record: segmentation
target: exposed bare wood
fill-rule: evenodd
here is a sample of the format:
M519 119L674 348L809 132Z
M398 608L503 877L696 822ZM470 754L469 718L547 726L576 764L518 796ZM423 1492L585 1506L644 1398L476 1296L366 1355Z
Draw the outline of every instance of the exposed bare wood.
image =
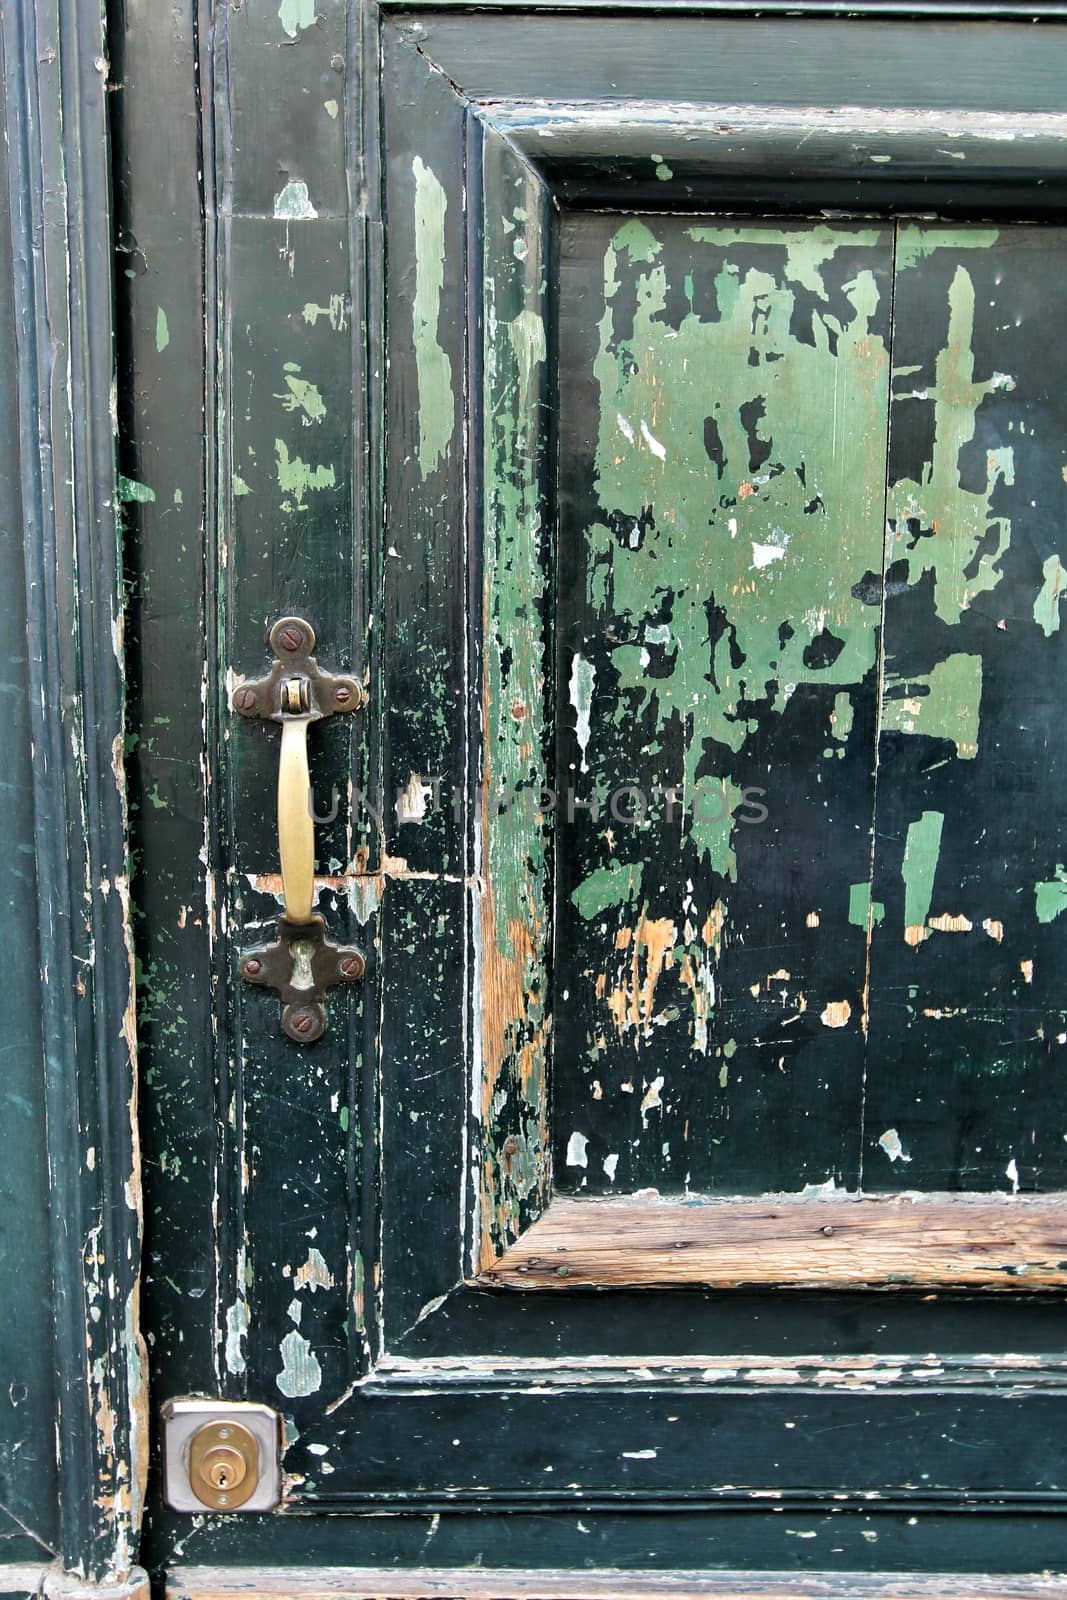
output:
M902 1574L881 1577L846 1573L787 1574L772 1572L725 1573L707 1572L587 1572L462 1569L427 1569L405 1572L350 1568L233 1568L191 1567L172 1569L166 1590L167 1600L327 1600L628 1600L654 1600L654 1596L672 1600L935 1600L1059 1600L1067 1595L1067 1576L1043 1574L977 1577L949 1574Z
M770 1284L798 1288L894 1288L1044 1290L1067 1288L1067 1196L1022 1197L928 1194L891 1197L807 1199L795 1196L717 1199L643 1197L560 1199L477 1281L499 1287L538 1289L696 1285L723 1288Z
M1067 1360L1059 1356L1011 1353L965 1356L870 1354L857 1355L810 1355L785 1357L688 1355L667 1357L524 1357L520 1362L493 1355L416 1359L390 1355L380 1362L365 1386L367 1392L424 1392L429 1388L494 1388L504 1394L536 1388L540 1391L613 1388L638 1379L644 1392L653 1387L671 1391L720 1389L766 1391L779 1387L800 1390L852 1392L976 1389L1018 1395L1038 1390L1067 1391Z

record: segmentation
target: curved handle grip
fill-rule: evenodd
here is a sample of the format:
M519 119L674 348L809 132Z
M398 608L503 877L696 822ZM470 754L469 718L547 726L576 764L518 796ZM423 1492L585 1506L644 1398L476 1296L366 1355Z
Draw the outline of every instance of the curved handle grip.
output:
M313 914L314 882L314 834L308 756L308 725L339 712L358 711L367 702L366 690L353 678L325 673L314 659L315 631L300 617L283 617L271 629L270 642L277 661L266 679L240 681L232 694L232 705L245 717L266 717L282 723L278 776L277 817L284 910L275 942L243 952L239 970L249 982L276 989L282 1002L281 1026L293 1041L311 1045L326 1029L325 995L335 984L359 982L365 972L365 958L356 947L334 945L327 937L323 917Z
M354 678L325 673L314 659L315 634L310 624L300 617L284 617L273 625L269 639L277 661L266 679L241 681L232 696L234 707L246 717L266 717L282 723L277 802L278 833L285 919L294 926L311 923L314 891L314 838L307 742L309 724L332 715L360 710L366 702L366 692Z
M307 746L308 720L300 719L283 721L278 778L277 807L280 862L285 916L290 923L305 924L311 920L314 889L314 832L310 801L310 778Z

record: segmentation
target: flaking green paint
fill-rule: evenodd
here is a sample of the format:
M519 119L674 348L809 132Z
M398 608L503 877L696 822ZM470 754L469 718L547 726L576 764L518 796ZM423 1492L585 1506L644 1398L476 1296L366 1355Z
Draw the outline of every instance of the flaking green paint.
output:
M307 181L297 179L288 181L274 198L273 216L276 220L291 221L314 220L318 214L311 200Z
M735 876L732 816L743 798L725 768L753 729L738 701L769 694L779 713L800 683L858 684L875 660L875 618L851 592L864 568L880 566L889 355L876 324L881 296L874 269L889 270L889 236L879 229L693 226L694 272L713 270L718 319L708 321L691 310L676 329L664 315L670 290L654 225L632 219L618 229L605 256L604 307L595 372L601 399L596 465L603 519L588 530L590 602L624 634L669 622L674 671L650 678L640 642L612 649L626 716L639 717L648 706L661 730L674 720L685 729L684 770L676 776L682 796L692 796L699 777L709 786L708 803L691 818L690 835L700 856L721 875ZM842 244L871 252L871 269L860 268L844 289L850 312L842 327L830 312L822 270ZM825 628L841 643L833 663L809 665L804 655ZM801 339L793 324L797 289L821 299ZM634 279L632 328L619 311L623 270ZM722 252L749 245L764 246L772 267L756 266L739 250L734 261ZM728 625L710 642L708 597L724 609ZM720 462L710 461L705 444L706 418L713 420L720 446ZM754 441L770 449L763 464L751 466ZM612 531L622 518L633 528L628 542Z
M588 920L594 918L610 906L620 906L635 901L640 890L644 866L639 862L631 864L617 863L595 869L572 893L572 900L581 915Z
M147 485L127 477L120 475L118 479L118 496L121 503L154 503L156 499L155 491Z
M299 375L301 370L297 364L290 362L285 364L284 375L285 393L275 393L274 398L280 400L286 411L300 413L302 421L308 423L319 422L326 416L326 408L319 390L315 384Z
M313 1352L309 1341L294 1328L287 1333L281 1342L280 1349L283 1366L276 1379L277 1387L284 1396L292 1398L310 1395L321 1387L322 1379L321 1365Z
M925 925L931 906L935 876L939 857L944 817L943 813L929 810L908 826L902 869L905 892L904 920L906 929Z
M976 378L974 353L975 291L970 273L958 262L948 292L947 341L936 358L934 384L907 385L907 379L916 377L912 368L894 370L894 399L933 404L934 441L919 481L902 477L890 487L886 504L889 525L888 560L906 562L909 580L914 583L923 572L933 570L936 612L945 623L958 623L977 595L992 590L1000 580L999 564L1010 543L1011 522L993 508L998 485L1014 483L1014 454L1011 447L992 447L986 454L984 487L979 491L963 487L960 458L975 438L978 410L988 395L1015 385L1010 376L996 372L983 379ZM995 243L996 230L930 230L919 224L901 226L897 253L927 255L940 245L957 249Z
M483 1149L481 1226L496 1249L513 1239L546 1200L549 1171L544 1129L547 1105L549 878L546 819L538 802L549 781L545 760L545 669L542 615L546 588L546 539L542 479L547 436L542 412L545 366L543 226L537 186L508 149L492 143L485 180L513 190L517 201L511 213L525 248L515 251L516 231L498 207L486 208L483 373L485 516L484 768L485 780L482 870L485 884L478 954L478 983L507 1001L482 1007L483 1099L488 1125ZM448 360L436 348L436 302L444 260L439 224L445 208L433 181L426 191L426 247L430 308L424 316L424 354L420 368L420 447L423 440L424 373L438 397L430 412L434 462L451 437L453 411Z
M929 673L903 680L888 674L883 710L883 728L909 734L948 739L954 742L959 759L972 759L977 755L982 677L982 657L973 654L956 653L935 664Z
M1035 907L1038 923L1048 923L1056 919L1067 907L1067 871L1062 864L1057 863L1055 880L1035 884Z
M1033 607L1033 617L1047 638L1060 629L1060 606L1063 596L1065 580L1067 576L1057 554L1047 557L1042 567L1043 583Z
M847 741L852 729L854 721L854 710L851 699L848 693L842 691L835 696L833 708L831 715L831 734L834 739L843 742Z
M866 881L850 885L848 918L851 924L864 929L879 924L884 920L885 912L884 904L879 901L872 901L870 883Z
M284 441L275 439L277 474L279 486L286 497L281 503L281 508L288 512L307 509L307 504L305 496L309 493L334 487L336 483L335 472L332 465L311 466L298 456L290 456L288 448Z
M155 342L157 353L162 353L168 346L170 342L169 326L167 316L163 307L157 307Z
M415 182L415 290L412 315L418 389L418 460L424 479L437 468L450 445L455 425L455 403L452 387L451 359L439 342L440 307L445 268L445 218L448 196L436 175L417 155L411 164Z
M300 31L309 28L314 25L316 19L315 8L315 0L282 0L277 11L283 29L290 39L295 39Z

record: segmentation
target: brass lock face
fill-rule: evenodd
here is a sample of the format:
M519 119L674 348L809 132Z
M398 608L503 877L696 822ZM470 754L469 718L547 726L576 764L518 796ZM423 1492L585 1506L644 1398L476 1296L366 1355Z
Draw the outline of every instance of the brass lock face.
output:
M259 1482L259 1448L256 1439L248 1429L235 1420L210 1421L198 1428L189 1441L189 1482L194 1494L201 1503L213 1509L228 1511L242 1506L254 1494Z

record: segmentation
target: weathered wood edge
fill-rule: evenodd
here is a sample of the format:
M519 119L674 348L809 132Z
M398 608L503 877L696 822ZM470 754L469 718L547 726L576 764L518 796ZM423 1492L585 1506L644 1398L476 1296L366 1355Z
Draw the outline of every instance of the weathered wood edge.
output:
M782 15L791 18L880 18L938 22L948 20L1011 20L1037 23L1067 19L1067 5L1047 0L1031 5L1010 0L972 0L968 3L955 3L951 0L927 0L926 4L905 0L856 0L851 4L835 4L820 0L762 0L659 0L622 0L479 0L476 7L468 0L419 0L417 10L447 12L516 10L526 12L594 11L599 13L648 12L711 15L771 16ZM413 9L412 0L377 0L382 12L403 12Z
M839 1290L860 1288L944 1290L1059 1291L1067 1290L1067 1196L919 1194L888 1197L804 1197L791 1195L713 1199L643 1197L559 1198L500 1259L474 1279L479 1285L522 1290L693 1287L724 1289L758 1286Z
M890 1600L954 1600L1024 1600L1030 1596L1067 1597L1067 1577L1035 1573L1009 1577L938 1573L908 1573L880 1576L840 1573L625 1571L572 1572L553 1570L422 1569L403 1572L386 1569L328 1568L324 1569L175 1567L168 1576L167 1600L269 1600L290 1597L294 1600L574 1600L622 1600L626 1596L688 1600L704 1597L721 1600Z
M520 1363L493 1356L418 1359L389 1357L364 1381L364 1393L428 1394L447 1389L516 1393L533 1389L543 1393L608 1388L638 1382L643 1392L707 1391L713 1389L765 1393L776 1388L799 1392L873 1393L887 1390L911 1392L960 1390L1017 1395L1067 1390L1067 1359L1057 1354L943 1357L890 1354L855 1356L815 1355L772 1357L739 1354L735 1356L524 1358Z
M123 757L124 703L120 537L111 392L114 375L106 31L102 9L68 0L39 0L39 4L5 7L2 22L6 66L15 292L21 310L15 380L21 434L31 712L44 1059L42 1063L50 1179L61 1551L66 1567L85 1578L125 1577L132 1563L147 1462L147 1372L138 1325L141 1208L136 1116L135 1037Z

